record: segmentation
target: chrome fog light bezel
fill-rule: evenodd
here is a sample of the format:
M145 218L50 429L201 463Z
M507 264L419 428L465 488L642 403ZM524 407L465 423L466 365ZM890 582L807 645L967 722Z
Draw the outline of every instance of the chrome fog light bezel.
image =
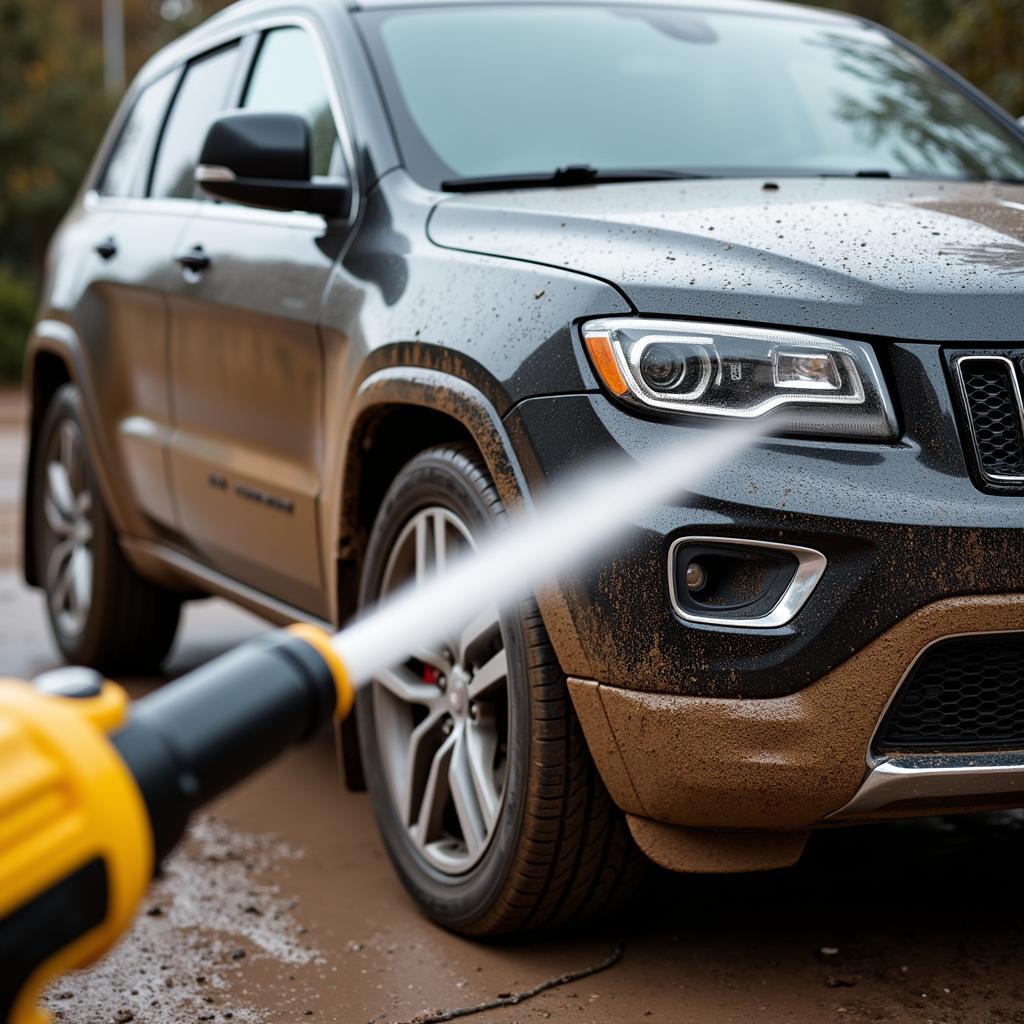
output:
M789 624L803 608L822 579L828 564L826 556L816 549L779 542L732 537L687 535L674 540L668 549L667 570L670 600L673 612L685 621L691 623L753 630L778 628ZM726 547L746 547L785 553L796 557L797 565L793 577L775 605L764 615L751 618L733 617L696 613L684 607L677 590L675 569L676 553L683 545L706 545Z

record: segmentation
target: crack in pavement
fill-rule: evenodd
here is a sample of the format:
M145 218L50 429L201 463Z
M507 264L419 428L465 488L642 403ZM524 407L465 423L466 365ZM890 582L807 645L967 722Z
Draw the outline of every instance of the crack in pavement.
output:
M502 994L494 999L469 1006L446 1010L439 1010L402 1021L389 1021L388 1024L437 1024L489 1011L517 1005L554 988L582 980L608 970L618 964L622 958L627 941L627 936L617 942L609 956L595 964L545 980L530 988L514 993ZM378 1017L370 1020L367 1024L377 1024L382 1019Z

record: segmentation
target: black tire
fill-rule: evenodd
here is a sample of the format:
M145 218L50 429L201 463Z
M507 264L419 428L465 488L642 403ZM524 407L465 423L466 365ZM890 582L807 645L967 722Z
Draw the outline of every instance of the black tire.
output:
M148 674L156 671L168 654L177 631L181 606L181 597L139 576L123 555L102 498L84 439L81 397L70 383L57 390L47 407L35 443L27 513L33 517L34 557L37 577L47 596L46 606L53 635L63 656L71 663L90 666L108 674ZM82 588L89 596L74 613L56 608L58 580L50 564L64 535L55 529L47 512L49 466L57 453L53 447L68 437L79 449L73 460L77 495L87 493L88 542L81 542L91 556L91 580ZM58 515L63 531L65 519Z
M566 684L535 603L530 599L500 618L501 636L508 659L508 747L504 799L497 826L482 859L462 876L441 873L422 856L399 817L380 759L371 690L361 693L357 709L364 770L382 837L403 884L428 916L445 927L472 936L497 936L541 928L576 924L622 906L640 882L646 864L597 773L570 700ZM408 521L425 507L443 506L462 518L477 538L505 520L503 504L477 453L472 448L444 446L420 453L399 473L385 497L372 530L361 583L360 602L364 607L377 601L388 556Z

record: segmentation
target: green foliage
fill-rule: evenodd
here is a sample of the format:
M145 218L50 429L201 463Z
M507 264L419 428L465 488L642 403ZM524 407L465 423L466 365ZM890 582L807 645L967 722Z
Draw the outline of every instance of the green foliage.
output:
M77 190L112 108L104 96L96 53L77 38L67 19L36 0L0 0L0 262L26 276L38 274L47 239Z
M34 298L47 241L80 185L111 109L103 94L95 51L80 43L67 17L36 0L0 0L0 378L18 374L20 351L33 312Z
M815 7L823 5L861 15L886 25L908 38L956 70L1015 116L1024 115L1024 0L823 0L814 0Z
M10 275L0 268L0 380L14 381L20 377L24 344L33 323L36 302L34 289L25 282Z

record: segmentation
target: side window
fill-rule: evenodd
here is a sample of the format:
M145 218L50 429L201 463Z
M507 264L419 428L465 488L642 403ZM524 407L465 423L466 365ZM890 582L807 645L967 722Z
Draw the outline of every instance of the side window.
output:
M121 130L116 143L108 159L98 189L101 195L119 197L140 196L144 194L154 146L177 80L176 73L169 73L145 87L136 100Z
M229 90L235 78L239 51L237 43L190 62L176 96L161 140L152 182L151 195L155 197L192 198L195 194L193 175L209 125L229 104Z
M305 30L297 27L286 27L269 31L263 38L248 85L243 105L246 109L268 112L296 113L306 119L311 131L312 170L313 176L327 176L337 169L340 153L338 134L330 104L329 93L321 62L312 39Z

